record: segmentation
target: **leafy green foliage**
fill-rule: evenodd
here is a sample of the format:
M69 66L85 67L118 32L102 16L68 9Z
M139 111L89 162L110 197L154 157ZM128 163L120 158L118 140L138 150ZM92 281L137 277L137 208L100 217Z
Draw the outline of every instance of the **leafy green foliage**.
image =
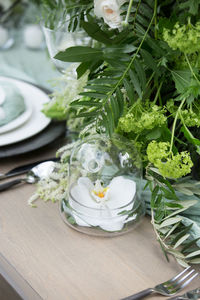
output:
M111 29L104 23L103 18L97 19L94 14L91 0L65 0L64 10L60 10L63 14L68 13L70 20L68 28L71 32L81 27L93 40L90 47L79 46L69 48L57 54L56 58L64 61L81 63L77 68L78 80L87 72L88 80L83 89L70 104L69 110L73 112L73 121L80 122L79 128L84 135L92 132L105 133L112 137L113 133L117 132L129 139L137 148L141 155L149 187L151 191L151 216L155 233L163 251L174 255L179 263L185 266L190 263L199 263L199 242L192 234L194 226L186 224L183 213L197 203L192 199L187 201L182 201L180 196L176 192L189 196L195 195L199 197L200 191L198 184L194 183L196 165L200 164L200 144L199 133L200 119L199 115L200 85L200 42L199 7L200 1L188 0L179 1L171 0L134 0L130 8L128 1L121 8L123 21L119 29ZM53 0L44 0L53 17L55 13ZM186 175L194 176L190 182Z

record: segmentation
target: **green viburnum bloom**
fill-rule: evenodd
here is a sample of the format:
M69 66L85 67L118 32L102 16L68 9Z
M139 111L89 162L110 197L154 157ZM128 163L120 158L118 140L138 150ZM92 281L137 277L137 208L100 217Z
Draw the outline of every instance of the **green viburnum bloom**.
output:
M173 50L177 50L178 49L182 52L186 54L190 54L196 52L200 50L200 22L196 22L195 26L190 23L186 25L181 25L177 22L172 30L170 30L166 28L164 28L163 33L163 38Z
M158 169L163 177L172 178L177 179L175 178L180 178L190 173L193 165L193 163L190 157L190 154L186 151L181 152L174 155L170 152L170 143L168 142L159 142L153 141L148 145L147 150L147 154L149 161L155 165Z
M180 110L178 117L179 120L182 116L182 119L184 119L184 124L188 127L196 127L194 126L200 127L200 109L195 103L195 107L193 109L192 104L189 109ZM176 112L178 109L178 107L174 105L174 101L173 100L169 100L166 105L167 108L170 113L174 116L175 116Z
M156 127L160 127L164 124L166 124L166 120L167 120L166 116L164 115L165 109L162 108L156 105L154 105L150 108L145 110L142 106L142 104L138 103L134 108L132 112L132 107L127 114L119 119L119 129L126 133L133 132L137 134L141 133L144 130L150 130Z

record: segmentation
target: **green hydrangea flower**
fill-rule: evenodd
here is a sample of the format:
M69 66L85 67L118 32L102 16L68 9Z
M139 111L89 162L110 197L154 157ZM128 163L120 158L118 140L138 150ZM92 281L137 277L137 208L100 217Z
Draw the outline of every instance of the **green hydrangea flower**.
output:
M200 22L197 22L194 27L190 22L186 25L182 25L182 26L177 22L172 30L172 31L166 28L164 28L163 33L163 38L173 50L177 50L178 49L182 52L186 54L189 54L200 51Z
M190 173L193 165L193 163L190 157L190 154L186 151L181 152L174 155L170 151L170 146L169 142L159 142L153 141L148 145L147 150L147 154L149 161L155 165L158 169L162 176L164 177L177 179L182 177Z
M156 127L160 127L164 124L166 124L166 120L167 120L166 116L164 115L165 109L162 108L156 105L154 105L150 108L146 110L142 107L141 103L140 103L137 108L135 105L134 109L130 109L130 111L124 116L119 119L119 129L126 133L133 132L136 134L140 133L144 130L150 130Z

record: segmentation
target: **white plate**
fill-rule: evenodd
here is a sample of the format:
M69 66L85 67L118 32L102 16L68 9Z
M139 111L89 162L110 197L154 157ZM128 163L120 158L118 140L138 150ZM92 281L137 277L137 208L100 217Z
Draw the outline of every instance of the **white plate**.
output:
M14 84L18 87L26 102L32 104L32 113L29 119L19 127L12 131L6 132L0 135L0 146L9 145L26 139L35 135L44 129L49 124L51 120L44 115L41 111L43 107L43 104L49 102L50 98L43 91L36 87L28 83L15 79L0 76L0 82L5 82Z
M24 99L25 103L25 107L26 107L25 111L15 119L8 123L8 124L1 126L0 127L0 134L1 134L14 130L18 127L22 125L31 117L32 111L32 103L26 99Z

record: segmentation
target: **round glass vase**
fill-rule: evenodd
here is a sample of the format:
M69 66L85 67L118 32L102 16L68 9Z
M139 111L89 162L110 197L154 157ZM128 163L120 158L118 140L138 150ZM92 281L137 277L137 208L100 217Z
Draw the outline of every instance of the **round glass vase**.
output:
M69 169L69 176L68 180L69 184L67 199L62 199L60 206L61 217L65 223L77 231L91 235L108 237L123 234L133 229L140 221L145 213L145 207L141 195L142 166L140 157L137 151L129 141L118 135L113 135L111 139L103 135L95 135L76 143L71 155Z

